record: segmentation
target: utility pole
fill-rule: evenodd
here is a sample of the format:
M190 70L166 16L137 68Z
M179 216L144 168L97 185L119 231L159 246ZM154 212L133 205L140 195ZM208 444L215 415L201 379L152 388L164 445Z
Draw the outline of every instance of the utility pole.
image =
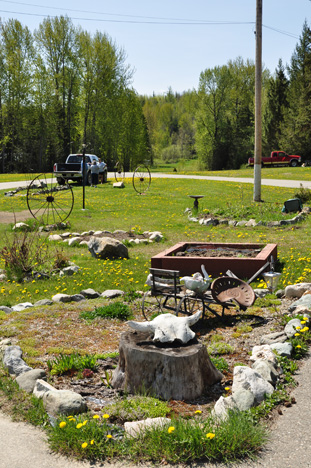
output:
M256 50L255 73L255 134L254 169L254 189L253 200L256 202L261 202L261 173L262 151L262 105L261 101L262 89L262 0L256 0Z

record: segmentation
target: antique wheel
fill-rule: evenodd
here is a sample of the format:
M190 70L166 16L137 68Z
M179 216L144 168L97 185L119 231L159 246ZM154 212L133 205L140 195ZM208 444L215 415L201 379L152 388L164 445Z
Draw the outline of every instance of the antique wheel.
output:
M27 205L30 212L34 218L44 225L61 223L68 218L73 208L74 202L74 196L70 185L66 184L59 186L52 173L50 177L45 174L39 174L30 184L27 191Z
M117 161L115 165L114 170L115 179L117 182L121 182L124 180L125 176L124 168L120 161Z
M156 317L158 315L165 313L176 313L178 301L173 297L169 297L164 295L160 295L152 296L149 291L144 294L142 302L142 313L145 319L149 321Z
M194 314L200 310L203 310L202 317L204 317L205 311L205 307L204 300L201 298L195 296L187 295L181 299L181 300L178 305L176 315L187 315L189 316Z
M151 175L149 170L147 166L143 165L139 165L135 170L133 174L133 179L132 179L134 190L140 194L142 194L146 193L150 186L151 182Z

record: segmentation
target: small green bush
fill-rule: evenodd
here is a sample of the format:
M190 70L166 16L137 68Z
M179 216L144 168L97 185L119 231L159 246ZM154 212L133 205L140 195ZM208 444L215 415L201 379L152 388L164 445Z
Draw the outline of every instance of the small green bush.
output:
M213 355L217 355L230 354L234 352L234 347L227 343L223 341L219 341L221 342L213 343L207 347L207 350L209 354Z
M227 362L224 358L218 357L210 357L211 361L216 368L221 372L227 371L229 370L229 366Z
M98 307L91 311L85 311L80 314L80 318L88 320L93 320L98 317L103 318L116 319L123 320L127 320L132 317L132 313L128 305L121 302L115 302L105 306Z
M48 360L47 363L49 371L53 375L60 375L64 374L69 371L81 371L85 369L95 370L97 366L97 357L94 355L82 355L82 356L77 353L72 354L68 355L59 354L61 355L53 360Z

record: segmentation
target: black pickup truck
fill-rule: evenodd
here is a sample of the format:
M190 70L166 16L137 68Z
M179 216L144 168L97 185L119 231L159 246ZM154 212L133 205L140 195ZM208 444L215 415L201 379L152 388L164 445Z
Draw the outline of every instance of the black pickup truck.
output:
M55 176L57 181L60 185L64 185L68 181L70 180L82 183L81 163L83 156L82 154L70 154L67 158L65 163L55 163L53 169L54 176ZM94 160L99 164L99 158L95 155L89 154L85 154L85 160L87 164L87 177L86 179L88 184L91 185L91 164ZM104 177L103 182L107 182L107 164L104 169Z

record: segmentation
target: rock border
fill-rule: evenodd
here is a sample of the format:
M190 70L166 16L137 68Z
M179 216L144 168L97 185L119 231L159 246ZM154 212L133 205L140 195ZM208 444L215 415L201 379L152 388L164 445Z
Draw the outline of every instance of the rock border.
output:
M304 207L301 212L292 219L276 221L265 222L261 221L257 222L255 219L245 220L235 221L237 220L230 220L226 218L219 218L221 219L211 217L209 218L204 218L192 217L192 210L187 207L184 213L188 215L188 220L191 222L197 222L201 225L209 226L226 225L233 227L247 227L266 226L271 228L292 225L296 224L300 222L304 221L305 217L311 213L311 207Z

